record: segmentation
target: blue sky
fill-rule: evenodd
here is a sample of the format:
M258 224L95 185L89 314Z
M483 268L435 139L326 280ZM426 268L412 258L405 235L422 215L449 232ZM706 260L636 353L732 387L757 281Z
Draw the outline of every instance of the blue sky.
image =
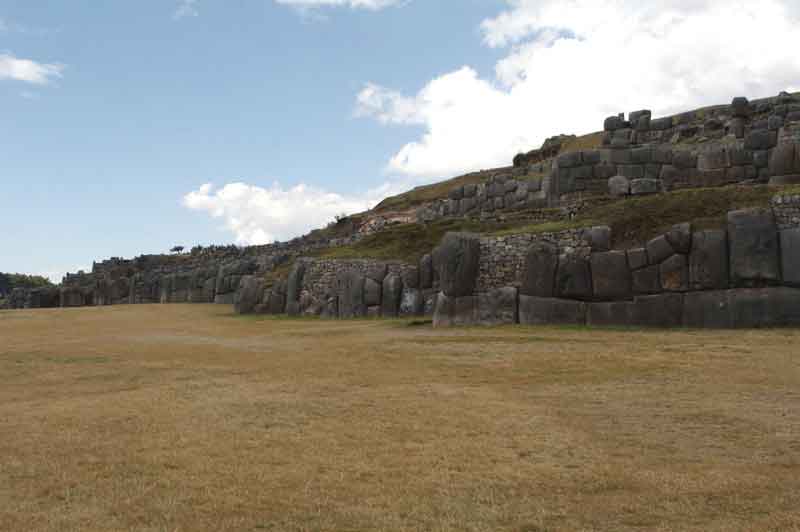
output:
M742 95L760 96L798 87L800 58L779 48L798 49L797 8L790 1L766 0L756 14L730 8L730 2L660 1L643 10L636 2L612 2L598 14L596 3L512 0L140 0L136 2L0 0L0 184L0 270L58 275L106 257L163 252L175 244L256 243L291 237L323 223L335 213L365 209L386 194L474 169L508 163L516 151L536 147L548 134L597 130L603 115L645 106L664 113ZM722 17L726 26L771 27L755 50L718 51L718 43L698 24ZM630 64L645 59L660 69L658 74L629 80ZM687 35L696 36L691 60L686 58ZM604 54L604 71L618 74L602 78L596 54ZM635 28L657 24L662 31L642 33ZM625 21L625 32L607 30Z

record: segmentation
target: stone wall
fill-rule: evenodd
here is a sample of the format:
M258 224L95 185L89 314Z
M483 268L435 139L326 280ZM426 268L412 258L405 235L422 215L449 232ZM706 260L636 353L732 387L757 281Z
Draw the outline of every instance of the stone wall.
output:
M545 239L476 239L482 250L495 254L499 250L525 264L498 274L488 274L495 259L474 258L466 254L453 254L454 260L490 265L478 270L474 280L461 278L456 285L476 287L472 293L452 291L444 282L437 298L434 320L436 326L508 323L547 324L551 323L666 327L747 327L800 325L800 227L793 225L780 226L773 209L752 209L728 213L726 229L694 230L691 223L676 225L669 231L650 240L643 247L625 250L600 250L609 239L604 228L593 228L574 235L557 234ZM516 269L516 279L507 286L499 287L491 283L509 280ZM471 269L450 266L450 271L463 272ZM568 245L577 237L579 246ZM566 245L559 244L559 238L567 239Z

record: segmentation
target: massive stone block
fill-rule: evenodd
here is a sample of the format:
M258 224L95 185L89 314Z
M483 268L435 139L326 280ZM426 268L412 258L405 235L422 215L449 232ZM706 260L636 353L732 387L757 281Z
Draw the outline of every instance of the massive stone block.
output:
M424 315L425 305L424 295L421 290L414 288L404 288L402 292L399 310L399 315L403 317L420 316Z
M478 320L477 311L477 296L452 297L440 292L436 298L433 320L434 327L469 326L477 324Z
M637 270L647 266L648 262L647 251L643 248L634 248L627 250L627 254L628 264L631 270Z
M681 327L683 319L683 295L675 293L646 296L637 296L629 307L629 314L630 324L634 326L649 327Z
M372 265L367 268L366 275L367 279L371 279L378 283L382 283L384 279L388 273L388 265L381 263Z
M693 328L731 328L731 314L728 290L714 290L712 291L704 291L685 293L684 300L683 326Z
M787 142L778 145L772 152L769 161L769 167L770 173L773 177L773 181L786 176L800 176L800 144L792 142Z
M463 297L473 294L479 270L480 244L477 235L466 233L447 233L434 253L434 261L439 277L442 292L451 297Z
M608 179L608 187L609 195L613 197L619 197L628 196L630 193L630 180L623 176L614 176Z
M286 309L286 281L278 281L273 286L267 300L267 313L275 315L283 314Z
M616 301L614 302L601 302L589 303L587 306L587 325L594 326L626 326L630 325L630 307L632 303L628 301Z
M556 277L556 294L560 297L571 299L591 299L593 294L591 273L588 260L573 253L569 253L559 257L559 260Z
M364 298L364 290L366 277L355 271L348 271L338 274L336 282L340 318L345 319L357 318L366 316L367 309Z
M303 262L296 262L293 266L289 274L287 281L287 289L286 296L287 302L299 302L300 293L302 289L302 284L306 266Z
M581 238L589 245L592 251L608 251L611 247L611 228L608 226L597 226L585 229L581 232Z
M662 289L669 292L680 292L688 290L689 280L689 274L687 257L685 255L675 254L661 263L659 266L659 273Z
M728 291L731 313L731 326L735 328L750 328L792 326L800 325L800 289L785 287L771 287L769 288L732 290Z
M256 306L260 304L264 293L263 280L257 278L253 276L245 276L241 278L239 287L234 298L234 312L238 314L249 314L253 313Z
M655 294L661 292L660 265L657 264L637 270L632 273L632 289L635 294Z
M586 312L587 306L585 302L568 300L556 298L544 298L532 296L519 296L519 323L527 325L567 324L582 325L586 324Z
M555 245L547 242L538 242L531 245L527 251L524 271L520 290L522 294L531 296L550 297L554 295L555 278L558 265L558 250Z
M730 266L729 270L731 281L735 286L745 285L750 283L775 282L780 281L779 250L779 242L777 229L772 212L767 210L750 209L730 212L727 217L728 233L730 249Z
M420 260L419 266L420 286L423 289L428 289L432 287L434 275L433 268L433 260L431 254L425 254Z
M383 279L380 283L373 278L367 277L365 281L364 296L364 301L367 306L372 306L381 305L382 297L382 289Z
M398 316L400 310L401 296L403 289L402 279L397 274L390 274L383 280L382 293L382 303L381 301L382 312L384 316L393 318Z
M694 290L703 290L724 289L728 287L729 282L727 244L727 233L723 230L707 230L694 233L692 249L689 258L689 269L690 287Z
M780 244L782 259L782 277L785 284L796 286L800 286L800 228L792 228L781 231L780 236Z
M648 241L646 245L647 253L650 264L658 264L675 253L674 249L667 239L665 235L661 235Z
M677 253L686 254L690 252L692 244L692 228L691 223L681 223L673 226L665 235L666 239Z
M595 298L603 300L610 300L627 299L631 294L631 275L627 261L627 255L625 251L609 251L600 253L592 253L590 260L593 290Z
M517 288L513 287L504 287L492 290L486 293L482 293L478 295L478 321L483 325L513 324L518 322L518 295Z

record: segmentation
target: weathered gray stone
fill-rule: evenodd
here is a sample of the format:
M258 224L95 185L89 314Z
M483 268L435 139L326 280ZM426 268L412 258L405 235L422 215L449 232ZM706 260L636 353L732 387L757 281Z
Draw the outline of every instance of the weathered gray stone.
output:
M364 317L366 314L366 306L364 298L364 292L366 277L355 271L346 271L338 274L336 281L340 318L345 319Z
M708 230L694 233L692 250L690 256L689 266L690 274L690 288L695 289L709 290L727 288L729 282L727 244L727 235L725 230Z
M686 293L684 297L683 326L694 328L731 328L731 312L728 291L724 290L715 290Z
M404 269L401 273L402 282L404 287L409 288L413 288L415 289L420 288L420 272L418 267L409 267Z
M302 289L302 284L305 273L305 263L297 261L293 266L289 274L287 281L287 286L286 297L287 303L299 302L300 293Z
M427 254L420 259L419 267L420 285L421 289L430 289L433 285L433 278L434 274L433 269L433 260L431 255Z
M333 295L327 296L324 302L320 316L321 318L326 319L336 319L339 317L338 304L338 297Z
M477 190L477 185L475 184L466 184L463 188L463 194L464 198L472 198L476 196Z
M664 118L651 119L650 124L650 129L656 131L661 131L669 129L672 127L672 121L671 117L662 117Z
M661 235L648 241L646 246L649 264L658 264L676 252L667 239L665 235Z
M462 297L473 294L479 269L480 243L477 236L469 233L448 233L434 252L434 260L443 292L450 297Z
M795 286L800 286L800 228L791 228L781 231L780 236L780 245L782 260L783 283Z
M572 253L568 253L560 256L556 276L556 285L557 289L556 293L559 297L571 299L590 299L593 295L591 275L588 261L576 254Z
M749 100L745 97L735 97L731 104L731 112L734 117L748 117L750 114Z
M557 163L560 168L572 168L578 166L582 164L582 152L571 152L560 155L557 159Z
M424 315L425 307L425 300L422 291L418 289L408 288L404 288L402 292L399 313L401 317L421 316ZM384 316L387 316L385 309L384 311Z
M550 297L554 296L555 277L558 265L558 249L555 245L545 242L536 242L529 247L526 256L526 261L521 282L521 293L528 296Z
M630 307L632 303L628 301L616 301L614 302L597 302L587 304L587 325L595 327L612 326L628 326L630 323Z
M616 176L617 172L617 166L613 164L601 163L593 167L593 177L596 179L609 179Z
M651 266L640 269L632 272L632 291L636 294L655 294L661 292L660 265L656 264Z
M672 164L673 166L679 169L693 169L697 168L697 156L688 150L679 150L674 152L673 151Z
M481 325L490 325L513 324L518 322L518 295L517 288L513 287L505 287L495 289L478 295L478 320Z
M675 224L665 235L666 239L677 253L686 254L690 252L692 244L692 228L691 223Z
M630 185L631 195L641 195L654 194L660 192L661 186L660 180L654 179L643 178L641 179L633 179Z
M771 288L730 290L728 293L731 312L731 326L735 328L751 328L793 326L800 325L800 289L785 287L769 287Z
M712 170L724 168L731 166L727 149L723 148L717 148L698 154L698 169L702 171Z
M441 292L436 299L433 321L434 327L469 326L477 324L477 296L451 297Z
M464 191L463 186L458 186L451 189L448 194L448 198L452 200L461 200L464 196Z
M633 302L629 307L630 324L634 326L647 327L657 327L672 328L681 326L683 319L683 294L659 294L661 295L641 296L635 297Z
M688 290L689 280L689 274L687 256L676 253L661 263L659 272L662 289L668 292L682 292Z
M382 312L385 317L396 317L399 315L403 286L402 280L397 274L390 274L383 280L382 291Z
M382 298L382 283L379 283L371 278L367 277L365 281L364 292L364 302L368 307L373 306L380 305Z
M631 180L639 179L644 178L644 166L640 164L633 164L629 165L617 165L617 173L621 176Z
M615 176L608 179L608 183L609 193L612 197L621 197L626 196L630 194L630 180L623 176Z
M753 130L745 136L745 141L744 148L750 150L762 150L769 149L775 146L777 142L777 131L761 130Z
M627 256L628 264L631 270L637 270L647 266L648 262L647 255L645 248L634 248L627 250Z
M378 283L382 283L384 279L388 273L388 266L384 263L379 263L375 264L372 264L367 268L365 276L369 279L376 281Z
M618 116L611 116L606 118L604 122L604 131L615 131L626 127L626 122L622 117Z
M769 162L769 168L772 176L782 176L794 174L800 174L800 148L794 143L787 142L779 145L773 150Z
M519 323L527 325L567 324L582 325L586 324L586 303L579 301L574 301L556 298L543 298L523 295L519 297Z
M260 304L264 293L263 284L263 280L257 278L253 276L245 276L241 278L239 288L236 293L234 300L234 312L238 314L250 314L254 312L256 305Z
M592 253L590 259L593 289L595 298L605 300L627 299L631 294L631 276L627 262L627 255L625 251L610 251L599 253Z
M596 226L582 230L581 238L589 245L592 251L608 251L611 247L611 228L608 226Z
M771 211L753 209L736 211L728 213L728 234L730 249L730 266L729 271L732 283L736 286L746 285L753 282L780 282L779 243L777 228Z

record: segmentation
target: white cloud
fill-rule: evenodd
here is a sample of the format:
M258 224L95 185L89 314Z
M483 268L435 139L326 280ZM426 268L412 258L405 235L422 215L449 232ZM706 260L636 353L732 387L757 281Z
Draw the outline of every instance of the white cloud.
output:
M389 193L395 192L399 189L388 184L360 195L345 196L302 184L286 189L275 183L268 188L238 182L227 184L216 190L212 184L205 184L183 196L183 205L190 209L207 213L213 217L224 221L225 228L235 235L237 245L256 245L270 243L276 240L286 240L327 224L340 214L352 214L369 209Z
M51 83L54 79L61 78L65 66L61 64L46 64L40 63L27 59L21 59L7 53L0 54L0 80L6 79L20 81L40 85L45 85Z
M196 17L200 14L197 8L197 0L180 0L177 8L173 15L174 20L181 19L187 17Z
M794 0L731 1L701 0L619 0L599 3L594 0L507 0L510 8L481 24L486 46L507 48L508 52L496 65L494 75L484 79L468 65L434 79L412 97L370 82L357 96L357 114L373 116L383 124L423 124L426 131L417 139L402 146L387 164L390 171L411 176L434 178L482 168L509 164L515 153L538 147L546 137L561 133L586 133L600 129L604 116L648 107L661 116L703 105L728 102L735 95L764 96L800 89L800 55L796 54L800 36L800 9Z
M397 4L407 0L274 0L276 3L290 6L300 8L340 7L361 8L372 10L377 10Z

